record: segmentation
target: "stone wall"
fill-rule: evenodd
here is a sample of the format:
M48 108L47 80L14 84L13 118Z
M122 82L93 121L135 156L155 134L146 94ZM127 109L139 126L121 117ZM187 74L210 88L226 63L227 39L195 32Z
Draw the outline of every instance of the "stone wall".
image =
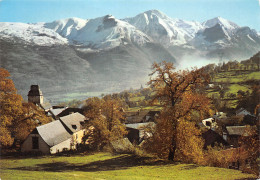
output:
M47 143L43 140L41 136L38 135L40 134L30 134L26 139L22 145L21 148L21 152L42 152L44 154L49 154L50 152L50 148ZM38 137L39 147L39 149L33 149L32 137Z

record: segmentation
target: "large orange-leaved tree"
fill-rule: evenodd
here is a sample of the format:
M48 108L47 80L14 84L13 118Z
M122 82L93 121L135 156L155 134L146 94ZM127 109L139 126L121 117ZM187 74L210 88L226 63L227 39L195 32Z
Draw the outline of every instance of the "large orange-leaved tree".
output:
M12 145L14 139L13 136L13 125L15 120L19 118L22 114L22 97L16 93L16 90L13 81L9 78L10 76L9 72L6 70L2 68L0 68L0 142L1 146L8 146Z
M10 74L5 68L0 68L0 144L1 148L4 147L10 147L14 142L22 142L32 130L36 127L40 125L45 124L51 121L51 119L45 115L45 112L35 105L30 103L23 102L21 95L17 94L17 91L13 82L10 78Z
M161 115L158 121L157 127L153 139L156 142L152 144L157 147L156 152L165 157L165 154L168 154L168 159L173 161L176 150L183 156L189 156L195 146L192 144L188 145L186 140L193 139L193 141L189 141L189 143L197 142L198 149L202 149L203 143L199 136L200 132L196 128L194 123L190 124L194 115L195 114L201 118L209 115L210 111L210 101L204 93L204 86L209 82L209 78L202 67L199 69L195 68L191 70L176 70L172 62L165 62L158 63L154 63L152 67L153 69L152 73L150 74L151 78L148 84L154 92L154 98L164 105ZM196 154L202 154L201 150ZM179 122L186 121L183 123Z

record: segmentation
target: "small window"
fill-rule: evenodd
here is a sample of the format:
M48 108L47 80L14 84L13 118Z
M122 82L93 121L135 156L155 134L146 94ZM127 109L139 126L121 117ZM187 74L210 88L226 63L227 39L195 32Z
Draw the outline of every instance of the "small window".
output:
M39 149L39 142L38 137L32 137L32 149Z
M211 126L211 122L207 121L206 122L206 126Z
M72 125L73 130L74 129L77 129L77 126L76 125Z

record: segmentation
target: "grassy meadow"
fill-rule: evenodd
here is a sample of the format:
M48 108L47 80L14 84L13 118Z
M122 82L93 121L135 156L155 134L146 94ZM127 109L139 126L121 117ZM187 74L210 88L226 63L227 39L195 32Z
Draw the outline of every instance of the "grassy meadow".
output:
M239 74L235 73L238 71L228 71L226 72L221 72L216 75L213 80L212 83L219 83L226 86L227 88L224 99L228 102L230 107L233 108L237 107L236 106L237 99L231 99L227 96L230 94L234 94L237 95L237 92L240 90L245 91L243 92L249 91L251 94L252 90L247 82L251 80L260 80L260 72L252 71L246 71L242 72ZM210 96L214 94L219 94L219 91L211 90L212 89L208 90L207 91L209 95Z
M94 153L96 154L82 155L77 155L69 157L65 156L47 156L31 158L9 158L1 159L0 162L1 167L0 174L1 180L24 179L70 179L125 179L123 180L132 179L199 179L212 179L227 180L251 178L257 178L251 174L245 174L240 171L222 168L198 166L193 164L184 164L176 162L173 163L160 160L155 160L148 157L147 158L124 154L118 155L113 155L109 153Z

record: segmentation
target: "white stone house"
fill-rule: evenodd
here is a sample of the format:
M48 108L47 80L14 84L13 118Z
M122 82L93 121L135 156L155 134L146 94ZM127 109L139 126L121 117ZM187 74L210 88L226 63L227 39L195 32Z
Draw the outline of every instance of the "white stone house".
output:
M40 152L44 154L54 154L58 152L61 152L66 149L70 149L71 147L71 134L66 130L61 122L62 121L57 120L47 124L37 127L31 132L23 143L21 147L21 152Z
M213 131L216 127L217 129L217 124L215 119L213 118L210 118L202 120L202 123L205 127L209 129L213 129Z
M82 114L78 113L72 113L72 114L62 117L60 117L61 122L64 124L67 129L67 130L71 135L72 133L72 148L76 148L77 144L80 144L82 141L82 139L86 132L86 129L83 129L82 125L85 123L86 119Z
M66 150L75 149L77 145L82 142L82 138L85 134L85 130L81 127L85 120L85 116L84 116L79 113L74 113L63 117L59 120L54 121L44 125L36 127L28 136L23 143L21 147L21 152L40 152L44 154L54 154Z

